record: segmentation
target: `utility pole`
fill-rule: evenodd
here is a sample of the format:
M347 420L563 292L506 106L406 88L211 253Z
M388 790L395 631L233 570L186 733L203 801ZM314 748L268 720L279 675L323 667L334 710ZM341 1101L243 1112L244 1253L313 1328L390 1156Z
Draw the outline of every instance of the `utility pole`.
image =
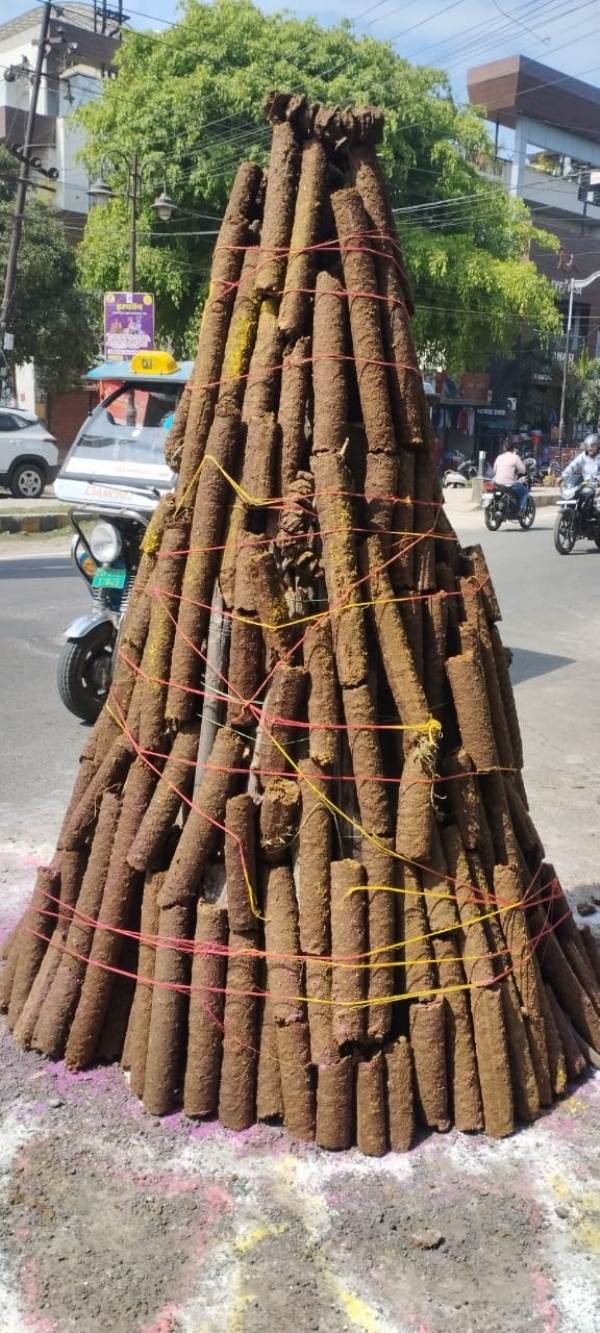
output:
M130 225L129 248L129 279L130 289L133 294L136 289L136 244L137 238L136 234L137 220L138 188L139 181L138 174L138 157L137 150L132 150L129 179L130 197Z
M559 426L559 443L558 464L562 472L562 459L565 430L565 417L568 374L573 307L574 289L574 278L571 277L569 283L569 300L567 324L565 338L565 348L561 394Z
M35 126L38 99L47 44L52 5L49 0L45 0L42 22L27 119L13 217L11 238L7 263L2 303L0 310L0 346L4 346L4 337L13 306L16 286L19 251L21 240L27 191L29 183L29 159L34 140Z

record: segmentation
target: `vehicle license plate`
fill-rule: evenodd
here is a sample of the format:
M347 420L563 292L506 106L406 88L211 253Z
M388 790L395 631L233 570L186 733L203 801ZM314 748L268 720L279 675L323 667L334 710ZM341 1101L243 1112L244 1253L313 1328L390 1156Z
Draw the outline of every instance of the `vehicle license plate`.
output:
M122 589L126 581L126 570L101 567L95 572L92 584L93 588L107 588Z

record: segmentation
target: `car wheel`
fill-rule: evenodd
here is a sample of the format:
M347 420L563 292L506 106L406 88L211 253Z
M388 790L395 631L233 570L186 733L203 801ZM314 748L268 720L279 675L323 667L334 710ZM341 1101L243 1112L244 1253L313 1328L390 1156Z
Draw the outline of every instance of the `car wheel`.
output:
M13 471L10 481L10 489L13 496L18 499L37 499L42 494L45 484L45 475L40 467L33 463L23 463Z
M95 722L108 696L112 676L113 658L116 635L113 624L104 623L93 629L81 640L67 642L62 650L58 665L57 681L60 698L67 709L85 722Z
M575 543L575 518L571 510L558 512L555 522L553 533L554 544L557 551L561 554L565 555L571 552Z

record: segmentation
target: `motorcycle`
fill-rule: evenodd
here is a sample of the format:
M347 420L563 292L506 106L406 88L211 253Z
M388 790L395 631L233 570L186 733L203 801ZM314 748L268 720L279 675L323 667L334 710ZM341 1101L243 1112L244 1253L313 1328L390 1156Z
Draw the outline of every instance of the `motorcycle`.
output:
M600 492L592 482L583 481L576 485L564 485L558 502L553 534L555 548L562 555L570 554L577 540L591 540L600 550Z
M492 492L483 495L484 520L487 528L491 531L497 531L504 521L517 521L523 530L531 529L535 520L536 512L535 501L529 492L524 513L519 513L519 503L513 488L494 482ZM530 475L525 475L524 481L530 491L532 483Z
M180 395L191 371L191 362L178 366L170 355L158 352L132 358L131 364L98 367L86 377L93 380L123 379L123 383L97 407L81 428L54 485L56 497L73 505L70 516L74 533L71 552L75 568L85 582L93 600L93 608L68 626L58 665L57 683L61 700L69 711L86 722L94 722L108 698L122 625L141 556L144 534L161 495L173 489L177 477L165 460L165 440Z
M68 628L58 664L57 682L60 698L69 711L86 722L95 722L108 696L121 629L140 560L142 543L149 516L132 510L104 509L102 518L86 536L82 523L89 519L89 511L70 512L70 520L75 532L71 548L71 557L75 568L87 585L94 602L93 610L78 618Z

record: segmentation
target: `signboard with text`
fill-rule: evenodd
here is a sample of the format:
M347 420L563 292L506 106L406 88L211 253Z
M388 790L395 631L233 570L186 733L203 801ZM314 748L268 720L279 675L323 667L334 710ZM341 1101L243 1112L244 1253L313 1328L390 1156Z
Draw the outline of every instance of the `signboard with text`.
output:
M105 359L108 363L129 360L137 353L151 351L154 347L154 297L147 293L109 292L104 295L104 325Z

